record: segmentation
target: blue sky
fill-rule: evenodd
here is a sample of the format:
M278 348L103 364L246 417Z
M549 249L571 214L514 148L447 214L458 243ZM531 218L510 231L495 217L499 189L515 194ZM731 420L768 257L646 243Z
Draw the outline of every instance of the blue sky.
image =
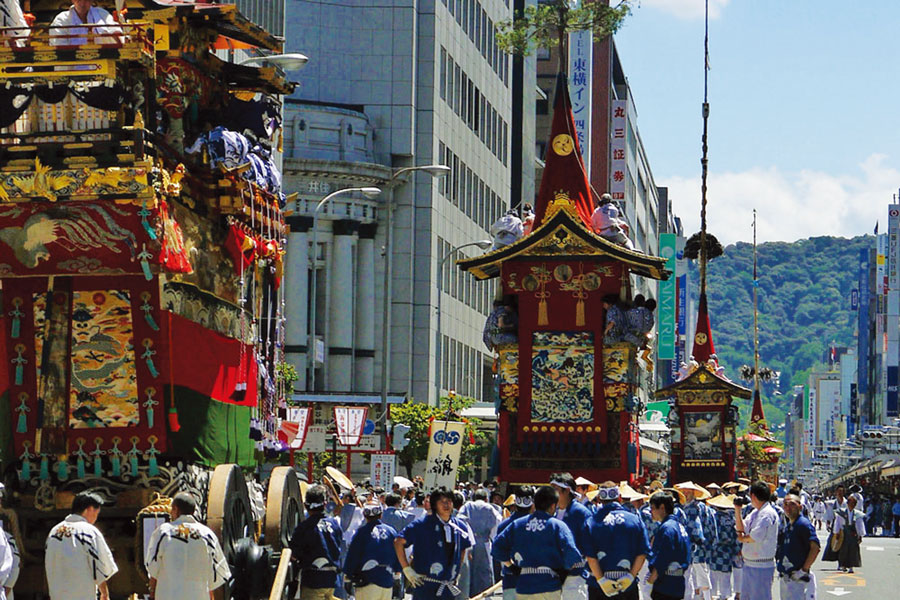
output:
M852 236L871 232L877 219L884 229L888 204L900 185L900 43L897 32L900 21L900 3L895 0L838 1L833 0L711 0L710 33L710 231L726 243L749 239L752 208L759 211L759 239L790 241L816 235ZM669 187L675 210L684 220L689 235L699 228L701 106L703 91L703 0L641 0L615 39L638 112L638 125L657 184Z

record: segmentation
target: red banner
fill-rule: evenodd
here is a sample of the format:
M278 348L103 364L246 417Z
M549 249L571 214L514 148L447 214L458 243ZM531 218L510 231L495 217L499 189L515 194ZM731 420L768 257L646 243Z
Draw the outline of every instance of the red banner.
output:
M294 449L298 449L302 447L305 440L312 417L313 412L311 408L295 408L293 407L288 409L288 418L282 421L278 433L279 439Z
M334 416L336 424L338 443L345 446L354 446L359 445L362 437L367 415L368 408L364 407L346 406L336 406L334 409Z

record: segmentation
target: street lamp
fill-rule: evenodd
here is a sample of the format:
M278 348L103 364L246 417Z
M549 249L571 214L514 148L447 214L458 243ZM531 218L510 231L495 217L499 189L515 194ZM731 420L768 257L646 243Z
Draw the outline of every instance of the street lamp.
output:
M308 61L308 57L299 53L289 53L287 54L263 55L251 57L243 60L237 63L239 65L250 65L254 63L262 63L269 62L281 67L286 70L297 70L303 67Z
M383 279L383 306L382 335L381 390L381 407L383 439L386 443L389 430L387 416L387 398L389 381L389 354L388 350L390 335L390 321L391 313L390 308L392 289L392 265L393 261L392 244L393 212L393 193L387 202L385 242L384 248L385 256L385 265ZM446 176L452 171L449 166L437 164L398 168L392 175L388 183L398 182L400 177L415 171L422 171L438 179Z
M438 287L437 312L436 335L436 346L435 381L436 405L439 405L441 386L441 382L440 378L441 368L442 331L441 329L443 269L446 262L450 257L458 251L466 247L477 246L483 250L489 249L492 245L491 240L481 240L479 241L466 243L452 248L442 259L439 263L437 289Z
M337 196L358 192L371 199L379 195L382 190L377 187L354 187L336 190L320 200L315 208L313 216L313 235L312 244L309 250L310 269L312 273L312 279L310 305L310 326L309 343L307 348L310 373L310 390L315 393L316 351L317 286L318 224L318 214L325 204Z

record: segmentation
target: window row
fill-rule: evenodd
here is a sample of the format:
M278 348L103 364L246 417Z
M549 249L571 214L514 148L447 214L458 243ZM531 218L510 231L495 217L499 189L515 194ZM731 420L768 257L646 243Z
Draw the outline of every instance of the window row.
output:
M489 231L492 224L504 214L507 208L506 203L500 195L493 190L456 155L443 142L439 142L439 156L443 164L452 168L449 176L439 180L439 192L470 219L485 231Z
M481 401L490 401L492 380L490 364L486 362L487 357L484 353L445 335L442 336L441 361L441 388L448 390L454 390L457 394L467 397L473 397Z
M442 46L441 51L439 90L441 97L469 128L506 167L509 147L508 143L509 127L507 123L484 96L475 84Z
M443 0L444 5L455 18L457 22L502 82L508 87L510 57L500 49L496 40L497 28L494 22L488 15L478 0Z
M439 274L441 281L441 290L470 308L486 316L491 312L493 297L496 286L494 281L483 282L477 280L471 275L459 269L455 262L471 255L464 250L460 250L444 262L443 270ZM437 260L440 261L449 254L453 247L450 243L438 236L438 253ZM474 252L482 252L476 248Z

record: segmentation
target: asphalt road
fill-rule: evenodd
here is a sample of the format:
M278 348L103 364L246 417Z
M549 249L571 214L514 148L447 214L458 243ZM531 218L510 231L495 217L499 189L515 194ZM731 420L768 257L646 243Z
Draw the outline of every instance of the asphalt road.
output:
M818 559L813 568L817 578L817 599L822 600L859 600L866 599L879 600L900 597L900 539L883 537L868 537L863 540L861 549L862 567L857 569L851 574L838 572L836 563L826 563ZM820 539L824 545L828 533L819 531Z

